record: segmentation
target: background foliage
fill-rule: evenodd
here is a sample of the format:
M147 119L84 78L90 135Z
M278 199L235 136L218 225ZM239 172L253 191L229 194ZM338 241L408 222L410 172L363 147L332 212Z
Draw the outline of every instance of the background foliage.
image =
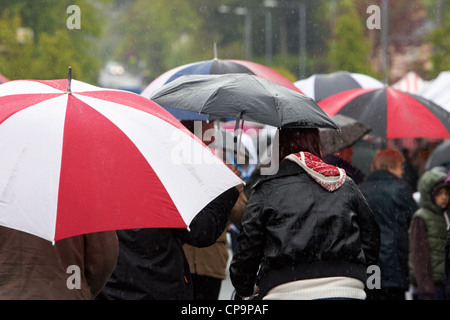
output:
M367 30L366 23L368 5L375 4L381 6L381 0L278 0L275 7L266 7L263 0L85 0L0 0L0 72L10 79L27 78L48 79L65 77L68 65L72 66L77 79L92 83L96 82L100 68L109 60L121 62L130 70L143 76L149 81L169 69L182 64L214 58L213 45L217 44L219 59L247 59L272 67L294 81L301 77L300 70L304 70L304 76L341 70L365 73L376 77L380 76L379 61L381 30ZM435 77L439 72L450 68L450 20L442 18L450 14L450 0L389 0L389 27L388 38L391 51L428 44L431 49L430 64L417 63L415 71L426 78ZM77 4L81 9L81 30L69 30L66 26L68 5ZM302 65L301 51L300 4L306 7L306 65ZM246 47L246 19L251 18L250 47ZM272 19L269 30L266 18L270 12ZM239 8L247 10L248 15L239 14ZM273 45L267 48L268 35ZM436 7L437 3L443 3L439 11ZM228 11L219 9L226 5Z

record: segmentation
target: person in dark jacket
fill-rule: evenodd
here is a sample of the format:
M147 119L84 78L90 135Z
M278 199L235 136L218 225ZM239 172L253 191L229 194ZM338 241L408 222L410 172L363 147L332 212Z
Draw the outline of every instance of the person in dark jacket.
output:
M412 216L417 209L417 205L412 196L412 188L402 179L404 158L403 154L399 151L391 149L378 152L372 163L371 173L363 184L359 186L373 212L381 231L381 242L378 267L379 265L381 273L381 289L367 290L367 300L405 300L405 294L409 287L408 255L409 249L408 230Z
M233 207L239 195L238 189L234 186L209 203L202 211L198 213L189 226L190 230L184 229L176 229L166 228L123 230L117 231L119 242L119 255L116 268L107 284L97 299L126 300L193 300L193 291L189 266L182 248L183 242L199 247L205 247L214 244L225 229L229 213Z
M281 128L279 139L279 154L281 162L277 173L271 176L266 176L257 182L251 195L244 215L241 232L238 238L238 246L230 267L230 278L238 296L243 298L251 296L264 299L304 300L315 299L364 299L366 295L364 289L367 276L367 267L377 263L379 246L379 228L366 201L356 185L346 174L344 170L325 163L321 160L320 138L318 129Z

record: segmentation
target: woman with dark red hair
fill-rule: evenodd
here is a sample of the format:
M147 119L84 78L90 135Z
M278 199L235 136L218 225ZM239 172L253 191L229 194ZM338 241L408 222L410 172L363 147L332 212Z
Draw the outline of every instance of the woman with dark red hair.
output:
M344 170L325 163L321 158L320 138L318 129L282 128L279 133L279 155L280 163L278 172L274 175L262 177L256 184L247 206L238 240L238 246L230 268L230 276L238 296L247 297L258 294L258 298L267 299L364 299L366 295L364 289L367 276L367 267L377 263L379 246L379 228L365 199L354 182L346 174Z

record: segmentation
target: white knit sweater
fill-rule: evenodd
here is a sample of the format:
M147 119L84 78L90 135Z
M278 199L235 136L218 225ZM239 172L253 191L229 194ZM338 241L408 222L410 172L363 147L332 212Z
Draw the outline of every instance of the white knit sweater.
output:
M320 278L294 281L279 285L271 289L263 299L264 300L309 300L333 298L345 298L365 300L366 294L364 290L364 283L357 279L346 277L327 277L325 278Z

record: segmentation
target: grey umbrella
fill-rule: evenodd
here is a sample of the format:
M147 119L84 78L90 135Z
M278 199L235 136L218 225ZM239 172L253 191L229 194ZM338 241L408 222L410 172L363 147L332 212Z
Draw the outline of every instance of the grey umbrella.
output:
M350 117L341 115L338 114L332 117L334 121L340 128L340 130L334 130L326 128L320 129L320 134L322 145L322 150L324 155L333 154L338 151L351 146L365 135L371 131L371 128L356 120Z
M262 78L248 74L236 74L230 73L215 75L184 75L165 85L152 93L150 99L161 105L185 109L209 115L218 118L231 118L240 119L252 121L277 127L331 128L336 129L340 128L334 122L311 98Z

